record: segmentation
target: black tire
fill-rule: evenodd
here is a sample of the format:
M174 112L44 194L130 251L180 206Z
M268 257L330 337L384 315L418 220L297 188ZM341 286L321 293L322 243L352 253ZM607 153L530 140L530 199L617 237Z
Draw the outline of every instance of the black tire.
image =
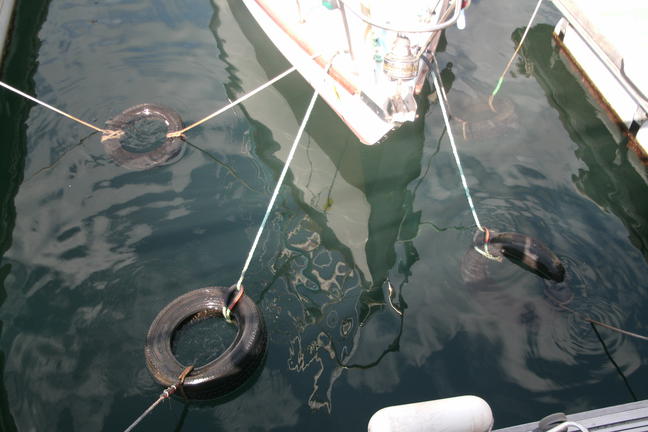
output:
M546 279L552 280L556 282L563 282L565 277L565 269L561 261L556 254L540 241L536 239L522 234L510 232L505 232L501 233L493 233L490 243L495 247L500 248L502 254L513 262L530 271Z
M451 107L453 110L453 119L459 123L459 135L468 140L481 139L479 140L492 139L509 134L514 130L518 121L513 102L504 96L499 96L493 100L495 111L493 111L488 103L488 98L483 97L479 98L473 98L464 93L453 91L453 95Z
M107 154L118 164L126 168L136 170L143 170L162 165L168 165L180 159L184 151L185 146L183 141L180 137L166 138L163 144L148 152L141 152L129 151L122 143L121 137L115 136L103 135L101 141ZM137 120L149 117L153 117L163 120L167 126L167 133L178 131L182 129L182 120L177 113L166 107L153 104L141 104L129 108L107 122L108 128L112 130L123 130L126 125Z
M232 311L232 317L239 330L233 342L219 357L205 365L194 368L184 381L183 390L187 398L204 400L220 397L240 387L255 371L264 358L267 345L267 333L263 318L256 304L247 296L243 296ZM222 307L229 303L233 288L215 287L208 287L189 292L177 298L169 304L157 315L148 332L145 350L146 364L151 374L158 383L165 387L171 386L177 382L178 377L187 365L181 365L172 352L171 343L174 333L183 322L194 317L222 317Z
M565 269L561 261L556 254L545 245L538 240L522 234L511 232L507 232L499 233L491 230L488 241L488 251L494 256L499 257L503 256L507 258L512 262L527 270L532 272L543 278L559 283L563 282L565 278ZM473 245L481 249L484 249L487 234L477 229L473 238Z

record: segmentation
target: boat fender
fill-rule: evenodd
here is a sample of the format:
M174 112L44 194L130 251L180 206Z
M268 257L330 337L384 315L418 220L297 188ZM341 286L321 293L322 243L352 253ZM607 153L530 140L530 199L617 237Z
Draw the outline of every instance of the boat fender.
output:
M457 397L386 407L376 412L371 418L368 425L368 432L416 432L420 431L441 432L489 432L493 425L493 416L489 405L482 399L476 396L461 396Z
M143 152L134 151L123 145L123 133L103 134L101 139L105 152L118 164L126 168L136 170L143 170L157 166L170 164L181 158L185 146L181 137L166 137L162 144L149 151ZM127 109L107 122L107 126L113 131L123 131L126 126L136 121L151 117L162 120L167 125L167 133L179 131L182 127L182 122L180 116L172 110L163 106L152 104L140 104Z
M237 335L231 345L216 359L204 365L195 367L185 379L183 389L187 398L203 400L217 398L233 391L243 385L254 373L263 360L267 345L267 334L265 324L259 309L250 297L244 295L231 312L235 324L238 328ZM151 325L147 336L145 348L146 365L154 379L162 386L168 387L176 383L178 375L187 367L179 362L172 352L171 344L175 333L181 325L193 319L204 319L210 317L222 317L223 306L229 305L234 288L216 287L207 287L186 293L169 303L157 316Z
M546 246L536 239L522 234L511 232L498 233L490 230L489 239L485 240L486 235L479 230L474 237L475 245L480 248L483 248L484 242L487 241L489 253L495 256L505 256L514 263L546 279L552 280L556 282L562 282L565 277L565 269L560 259Z

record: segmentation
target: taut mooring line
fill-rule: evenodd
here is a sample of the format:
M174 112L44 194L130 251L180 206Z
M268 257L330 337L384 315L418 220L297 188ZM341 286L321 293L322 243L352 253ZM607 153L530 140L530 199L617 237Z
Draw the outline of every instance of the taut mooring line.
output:
M298 145L317 99L318 94L317 90L315 90L293 143L285 162L269 203L250 250L247 257L239 278L236 284L237 291L241 291L242 287L242 283L266 224L284 180ZM223 315L226 320L230 321L230 308L223 306Z
M62 115L83 125L90 128L102 133L112 136L112 134L119 134L120 131L109 130L100 128L78 118L61 110L46 103L11 86L1 81L0 82L0 86L34 102L43 106L57 113Z
M499 91L504 79L504 77L508 71L513 61L521 48L530 28L532 23L534 20L542 2L542 0L538 0L538 2L526 28L517 47L509 61L502 72L494 89L488 100L489 106L493 112L495 110L493 104L494 97Z
M440 76L438 72L438 67L436 67L432 74L434 84L436 91L439 96L438 100L439 100L446 128L455 160L457 165L464 190L475 222L480 231L484 231L484 229L480 223L463 170L460 158L458 153L446 108L447 97L443 88L440 82ZM435 65L437 62L435 58Z
M183 384L186 378L190 372L194 369L194 365L190 365L185 368L180 374L176 383L168 387L162 391L157 400L150 405L124 432L130 432L149 414L163 401L169 398L179 389L184 396Z
M186 132L195 127L219 115L244 101L278 81L297 69L293 66L279 75L236 100L209 115L178 131L172 132L166 135L170 138L183 136L182 135Z
M186 132L195 127L221 114L239 104L280 80L297 69L294 65L292 67L265 83L234 101L216 111L188 126L183 129L167 134L168 138L178 137L182 136ZM318 57L322 54L316 54L309 57L313 59Z
M452 131L446 106L448 102L447 96L443 87L437 59L435 57L434 62L434 70L432 73L434 85L437 93L450 143L455 161L459 172L463 188L475 223L479 230L485 233L486 239L491 235L489 229L481 225L477 214L462 166ZM502 258L491 254L488 249L488 240L486 240L482 250L474 244L474 249L483 256L494 261L501 262Z

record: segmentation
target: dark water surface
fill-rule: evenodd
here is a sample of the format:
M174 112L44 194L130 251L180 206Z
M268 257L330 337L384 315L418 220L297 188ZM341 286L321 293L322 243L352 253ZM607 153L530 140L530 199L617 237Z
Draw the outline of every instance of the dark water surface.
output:
M587 322L553 305L548 296L569 299L573 310L638 333L648 334L648 191L646 170L553 45L550 32L559 15L547 2L499 95L510 113L489 127L456 125L460 152L482 223L497 230L522 232L542 240L563 260L568 274L559 288L509 262L484 264L469 253L474 227L434 97L424 98L421 118L375 147L362 146L321 100L317 104L245 282L248 294L260 305L269 331L268 355L261 373L242 391L220 401L185 405L178 400L164 403L137 430L364 430L372 413L383 406L476 393L491 403L498 427L535 420L554 411L572 412L632 401L631 395ZM235 284L312 91L296 73L233 110L188 133L187 151L177 163L145 171L124 170L105 155L98 134L2 90L0 109L3 151L0 161L0 423L6 431L122 430L155 400L161 390L145 368L143 346L150 323L165 305L187 291L210 285ZM100 126L130 105L154 102L174 108L189 124L289 68L238 1L106 1L37 0L20 3L16 27L1 79ZM490 92L536 2L473 1L466 31L450 30L439 57L451 104L465 114ZM639 399L648 397L648 343L600 329L605 344ZM219 352L234 335L219 322L186 327L173 343L178 356L188 362L210 360L200 347Z

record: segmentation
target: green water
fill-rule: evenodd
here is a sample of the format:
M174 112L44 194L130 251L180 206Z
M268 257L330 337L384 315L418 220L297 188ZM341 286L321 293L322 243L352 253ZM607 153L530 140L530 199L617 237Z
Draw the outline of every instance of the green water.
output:
M322 100L318 102L245 281L247 292L262 310L270 337L264 368L244 390L224 400L202 403L165 402L137 430L364 430L371 414L383 406L476 393L490 403L499 427L536 420L553 411L573 412L632 401L631 395L589 325L546 299L556 288L512 263L488 264L491 279L467 284L465 258L475 230L434 98L423 97L420 120L399 130L384 143L370 148L360 144ZM210 285L235 284L312 91L296 73L233 110L188 133L187 151L177 163L148 171L126 171L105 155L98 134L2 90L0 109L3 151L0 161L0 424L3 430L124 430L162 391L145 368L143 346L150 323L165 305L187 291ZM457 135L464 165L482 223L497 230L522 232L542 240L564 261L571 309L638 333L648 334L648 211L646 170L553 46L551 30L559 15L547 2L499 95L512 103L512 116L466 140ZM1 79L52 104L100 125L130 106L149 102L173 107L189 124L289 68L238 1L35 1L21 3ZM490 92L536 2L473 1L466 31L449 30L439 58L451 102L481 99ZM639 399L648 397L648 344L601 329L606 346ZM234 335L219 323L202 322L183 331L173 346L180 359L209 361L200 345L218 353Z

